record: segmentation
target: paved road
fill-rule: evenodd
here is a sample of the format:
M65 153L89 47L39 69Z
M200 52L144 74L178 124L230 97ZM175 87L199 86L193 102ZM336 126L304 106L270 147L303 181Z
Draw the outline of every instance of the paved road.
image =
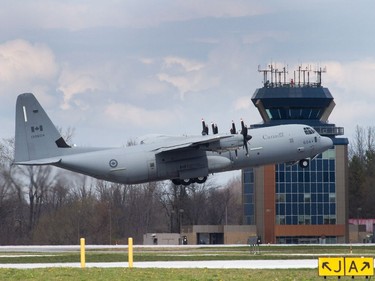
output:
M234 268L257 269L261 269L314 268L318 268L318 258L314 259L277 260L259 260L203 261L186 261L142 262L134 262L133 266L137 268ZM77 245L72 245L68 246L0 246L0 256L5 256L9 253L23 252L29 255L38 252L39 254L44 252L46 256L57 252L62 252L79 251L80 247ZM43 263L21 264L0 264L0 268L37 268L60 267L80 267L80 262L74 263ZM127 251L127 245L86 245L86 250L106 250ZM128 267L128 262L98 263L93 263L87 262L85 267L100 267L104 268L115 267ZM185 245L181 246L171 245L161 245L154 248L160 247L165 248L182 248L180 249L212 247L212 245ZM215 245L215 247L242 247L247 245ZM146 245L135 245L133 249L149 248L154 246ZM319 245L308 245L307 247L319 247ZM360 246L369 246L370 244L357 245ZM336 244L331 246L337 246Z
M180 261L148 262L134 262L133 265L136 268L224 268L247 269L285 269L292 268L296 269L301 268L318 268L318 261L313 259L303 260L297 259L299 260L241 260L219 261ZM0 264L0 268L8 268L25 269L38 268L61 267L69 267L80 268L80 263L30 263L28 264ZM86 267L99 267L104 268L123 267L128 267L128 262L111 262L109 263L86 263Z

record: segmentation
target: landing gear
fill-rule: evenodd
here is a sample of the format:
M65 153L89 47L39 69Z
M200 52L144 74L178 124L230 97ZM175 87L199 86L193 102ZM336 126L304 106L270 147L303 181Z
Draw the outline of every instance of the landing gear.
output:
M191 184L192 183L192 179L182 179L181 182L182 185L186 186Z
M182 185L186 186L191 184L194 183L202 184L207 180L207 176L203 177L202 177L187 179L173 179L171 180L173 184L178 185Z
M309 167L310 161L307 159L303 159L299 161L299 166L304 169L305 168Z
M181 185L182 184L182 180L178 179L173 179L171 180L174 185Z
M204 183L207 179L207 177L199 177L194 179L196 183L200 184Z
M192 183L192 179L172 179L172 183L175 185L182 185L186 186Z

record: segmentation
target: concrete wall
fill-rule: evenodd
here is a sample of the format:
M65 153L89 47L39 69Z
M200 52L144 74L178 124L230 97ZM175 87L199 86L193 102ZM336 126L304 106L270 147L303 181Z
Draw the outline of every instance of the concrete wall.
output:
M178 233L148 233L143 235L143 245L179 245L180 241L180 234Z
M224 243L227 244L247 244L248 238L251 236L257 236L257 230L255 225L228 225L224 226Z
M247 244L247 241L250 236L257 236L256 225L194 225L192 226L182 226L182 236L186 236L188 241L188 245L194 245L198 244L197 238L199 233L200 234L220 233L224 235L224 244Z

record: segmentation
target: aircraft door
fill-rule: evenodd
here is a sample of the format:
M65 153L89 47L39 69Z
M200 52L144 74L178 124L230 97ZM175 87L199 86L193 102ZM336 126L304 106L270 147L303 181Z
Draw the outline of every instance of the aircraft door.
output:
M149 160L147 164L148 168L148 176L149 180L155 180L157 177L157 170L156 163L155 159L151 159L153 160Z
M316 154L314 153L315 149L315 145L317 144L317 140L318 141L316 136L315 135L314 139L311 144L310 149L312 154Z

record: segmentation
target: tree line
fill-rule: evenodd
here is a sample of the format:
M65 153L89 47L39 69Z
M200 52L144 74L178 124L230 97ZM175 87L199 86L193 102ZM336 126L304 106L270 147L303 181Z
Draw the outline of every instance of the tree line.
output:
M365 128L358 126L356 128L354 137L349 147L349 171L348 175L349 189L349 218L375 218L375 127L371 127Z
M133 237L136 244L141 244L145 233L180 232L181 225L200 224L242 224L241 187L241 180L237 177L224 186L219 186L209 178L206 183L201 185L195 184L187 186L176 186L169 181L132 185L117 184L95 179L49 166L12 166L14 139L0 141L0 244L77 244L80 237L85 237L87 242L93 244L107 244L126 243L127 237Z

